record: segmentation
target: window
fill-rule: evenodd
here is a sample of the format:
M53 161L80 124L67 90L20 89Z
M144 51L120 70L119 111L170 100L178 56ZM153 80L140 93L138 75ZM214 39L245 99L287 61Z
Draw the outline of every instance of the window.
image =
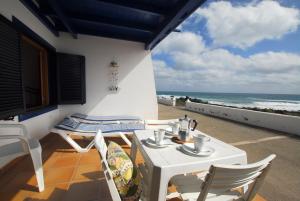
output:
M25 107L26 111L30 111L34 110L39 109L49 104L49 100L48 77L48 68L47 51L42 47L30 39L23 35L21 37L21 47L22 69L23 73L22 74L25 97Z
M80 55L75 55L56 52L55 48L48 43L15 17L13 17L13 23L6 19L4 16L0 15L0 120L5 119L10 119L19 114L19 122L50 111L57 108L57 104L83 104L86 102L85 73L85 57Z
M80 55L76 55L63 53L57 53L57 57L58 79L58 100L59 104L84 104L86 101L85 74L85 57Z

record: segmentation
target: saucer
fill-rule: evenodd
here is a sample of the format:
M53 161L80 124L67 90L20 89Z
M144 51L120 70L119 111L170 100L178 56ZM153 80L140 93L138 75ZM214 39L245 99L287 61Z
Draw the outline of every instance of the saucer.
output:
M196 152L194 147L194 143L186 143L182 145L182 149L187 153L194 156L199 156L203 157L212 155L215 151L215 149L209 146L205 146L200 152Z
M154 137L151 137L149 138L144 141L145 143L146 144L152 147L157 148L162 148L169 147L167 146L171 144L168 144L164 143L160 145L157 145L155 142L155 141Z

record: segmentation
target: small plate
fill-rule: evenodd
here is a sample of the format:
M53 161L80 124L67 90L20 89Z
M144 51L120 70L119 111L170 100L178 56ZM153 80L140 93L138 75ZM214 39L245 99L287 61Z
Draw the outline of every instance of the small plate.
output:
M186 143L182 145L182 149L187 153L194 156L202 156L200 157L208 156L212 155L215 151L215 149L209 146L205 146L201 152L196 152L194 147L194 143Z
M155 141L154 137L151 137L149 138L144 141L145 143L146 144L152 147L157 148L162 148L169 147L167 146L171 144L167 144L157 145L155 142Z

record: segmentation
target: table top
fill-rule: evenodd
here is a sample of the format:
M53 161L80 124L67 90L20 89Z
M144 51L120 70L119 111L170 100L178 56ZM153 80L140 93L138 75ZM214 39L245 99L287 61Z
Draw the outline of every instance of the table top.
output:
M247 160L246 152L233 146L219 140L197 130L193 131L191 134L201 133L210 137L212 139L205 145L211 147L215 149L215 151L212 155L204 157L194 156L189 155L185 153L180 150L181 145L171 141L170 139L166 139L167 143L173 144L164 148L153 148L148 146L143 142L148 138L154 136L154 130L138 130L134 132L134 136L133 138L143 155L147 155L147 158L151 160L151 162L154 166L162 168L175 167L182 167L193 166L202 164L206 165L217 164L231 164L240 163L241 160Z

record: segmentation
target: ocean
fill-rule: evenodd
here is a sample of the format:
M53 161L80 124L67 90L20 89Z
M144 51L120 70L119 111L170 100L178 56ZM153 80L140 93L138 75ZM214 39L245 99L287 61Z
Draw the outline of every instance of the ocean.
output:
M166 96L166 97L170 96L181 97L190 96L188 97L200 99L204 101L208 101L209 103L227 106L231 106L240 108L244 107L266 109L280 110L295 111L300 111L300 95L286 94L265 94L243 93L218 93L196 92L189 92L161 91L157 91L157 95L162 96Z

